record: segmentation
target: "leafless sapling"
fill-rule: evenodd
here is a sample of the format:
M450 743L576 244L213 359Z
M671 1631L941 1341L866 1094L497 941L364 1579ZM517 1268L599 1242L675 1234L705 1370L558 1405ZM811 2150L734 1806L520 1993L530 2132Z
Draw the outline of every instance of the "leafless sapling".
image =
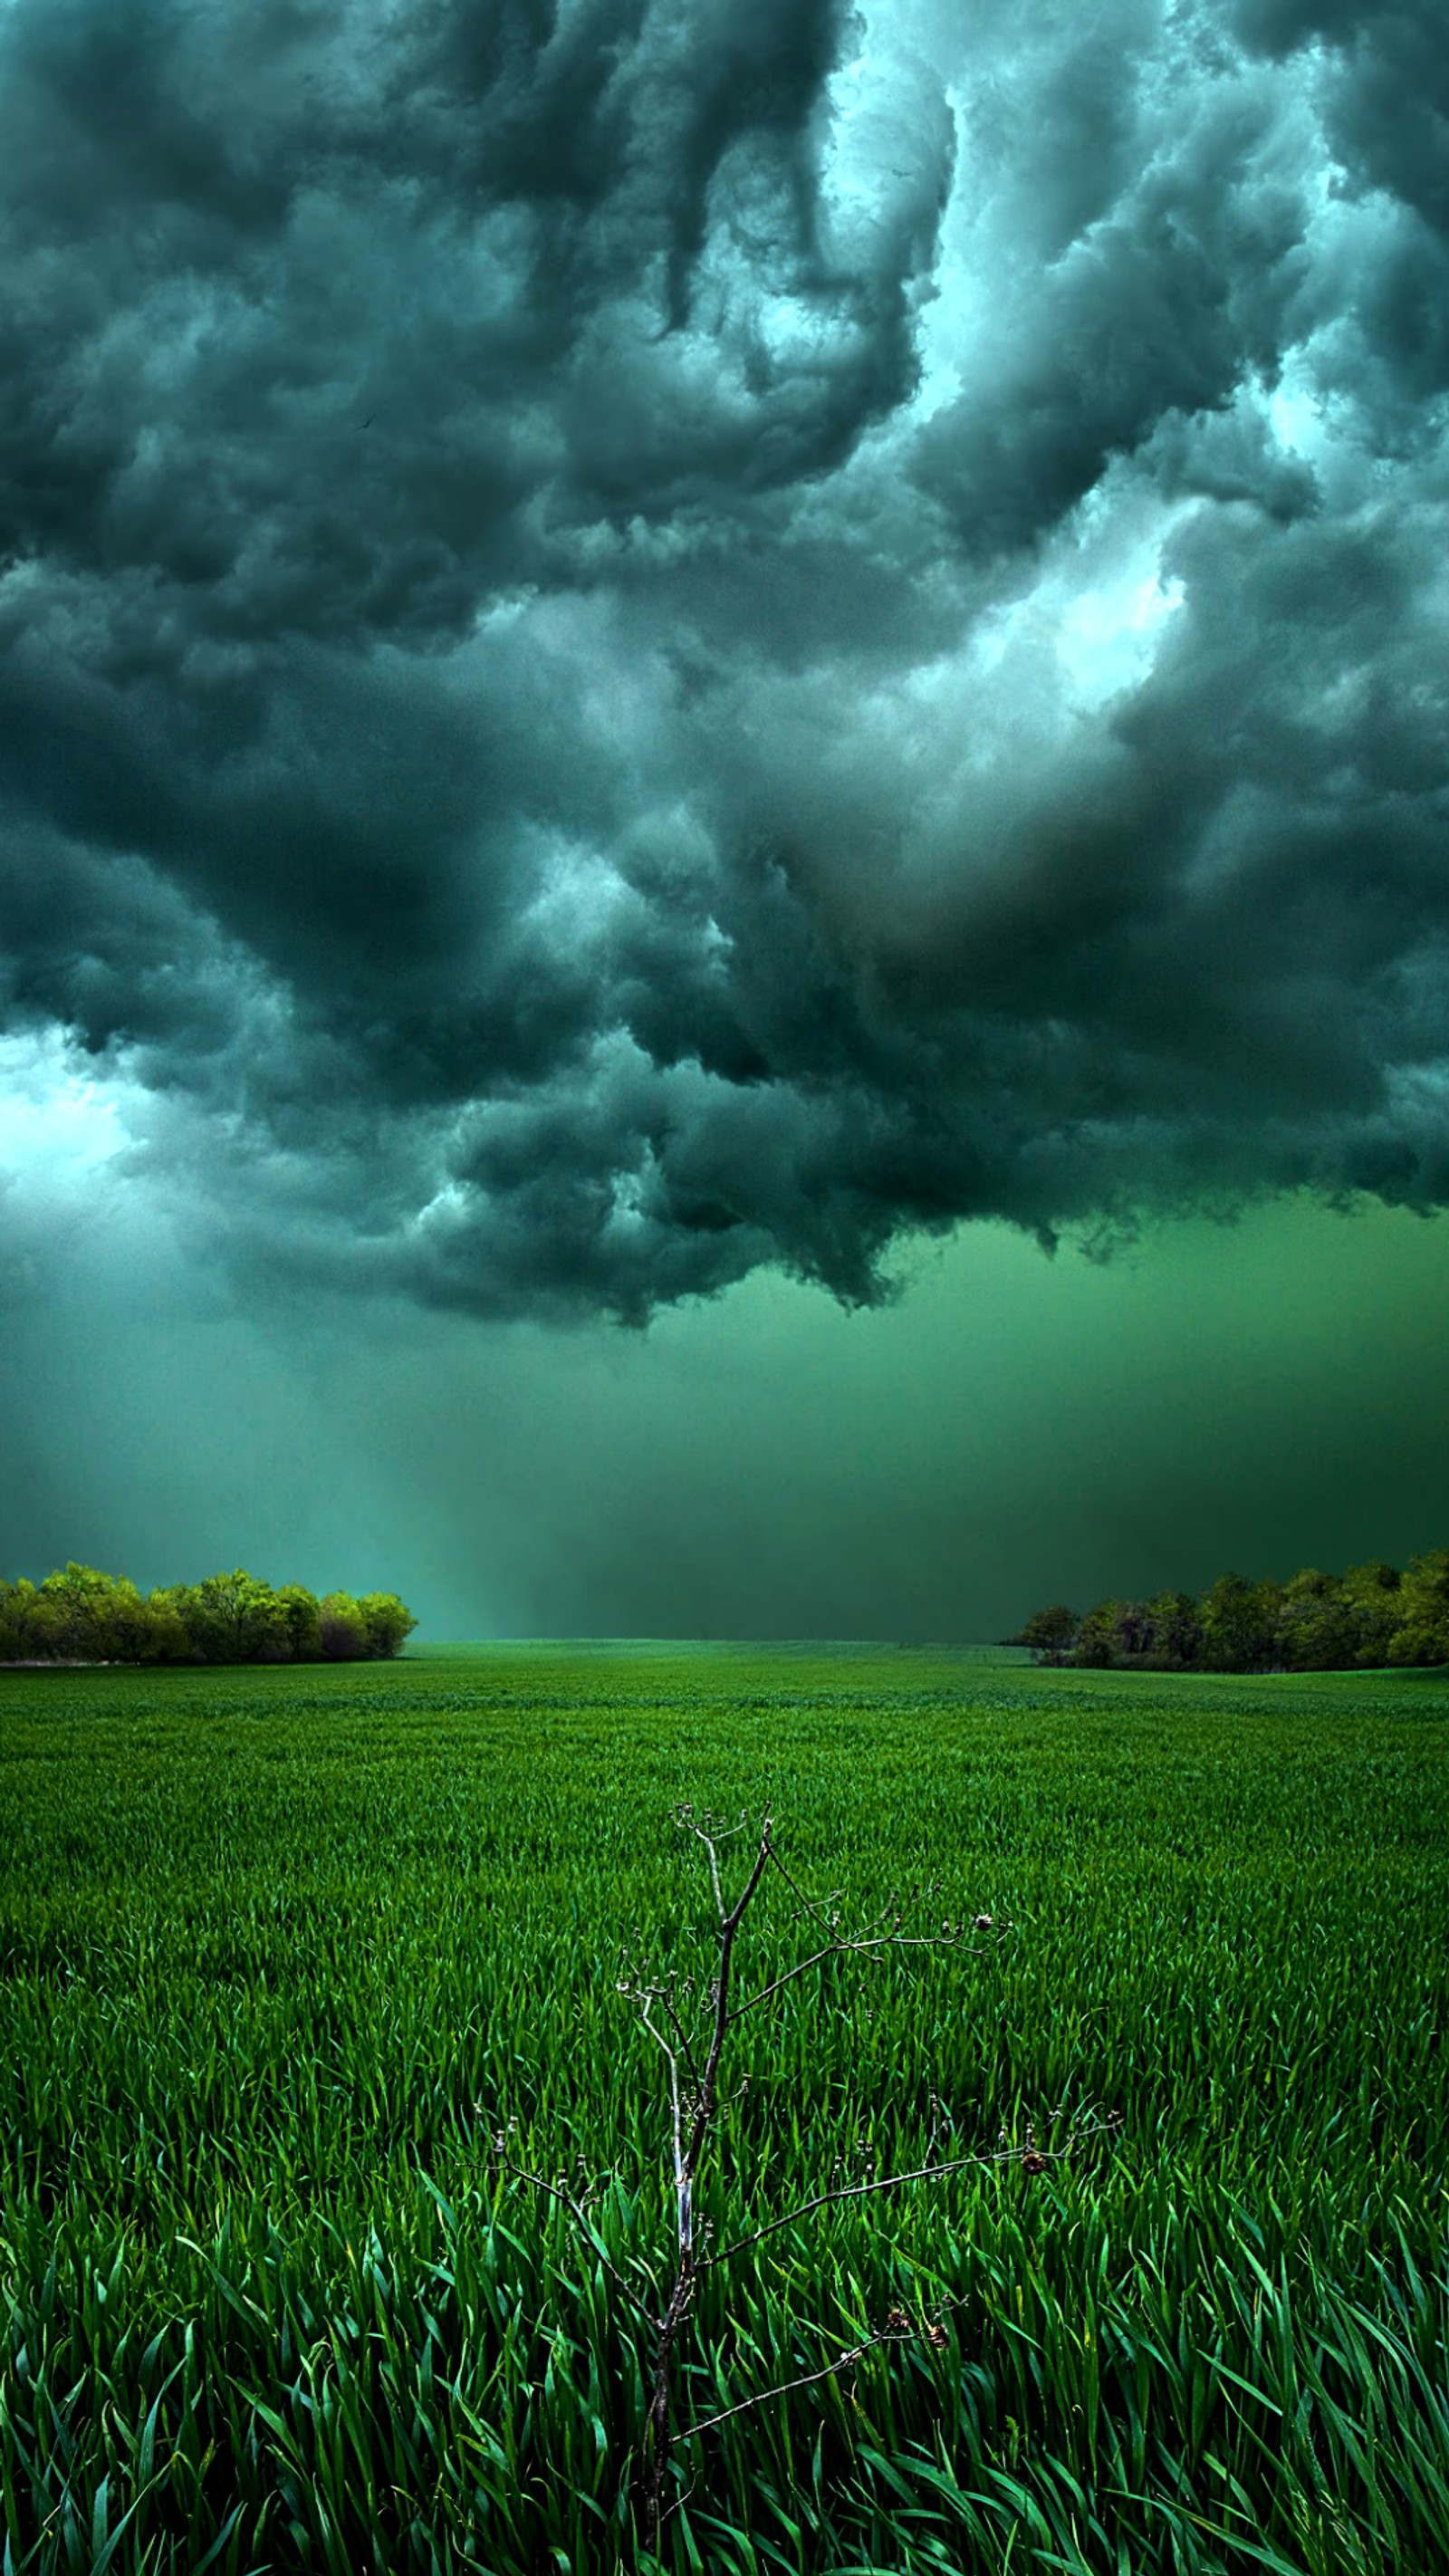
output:
M1003 2142L995 2152L931 2156L914 2168L828 2185L716 2248L696 2218L701 2173L715 2138L722 2103L721 2080L728 2042L737 2024L812 1970L837 1957L880 1959L893 1950L950 1948L972 1956L993 1949L1013 1926L988 1914L916 1929L920 1916L896 1900L855 1931L843 1928L839 1891L814 1899L802 1889L776 1846L771 1818L765 1816L734 1897L727 1894L720 1852L750 1830L743 1818L731 1825L685 1804L673 1820L703 1850L713 1907L711 1972L703 1979L648 1968L637 1955L627 1960L616 1982L660 2052L666 2087L673 2231L662 2307L644 2296L612 2259L585 2196L514 2161L508 2130L495 2135L494 2152L502 2168L561 2202L617 2289L652 2333L652 2375L640 2485L651 2546L657 2556L675 2447L742 2414L847 2369L873 2347L922 2335L938 2346L946 2340L939 2317L914 2320L894 2305L879 2326L814 2370L767 2388L680 2427L677 2421L676 2385L681 2344L702 2275L831 2205L894 2192L971 2168L1010 2163L1037 2174L1062 2158L1084 2137L1111 2134L1116 2119L1089 2118L1058 2147L1043 2148L1029 2130L1024 2146ZM741 1928L768 1875L778 1875L817 1938L805 1955L741 1998L737 1970ZM929 1888L912 1892L923 1903L936 1893Z

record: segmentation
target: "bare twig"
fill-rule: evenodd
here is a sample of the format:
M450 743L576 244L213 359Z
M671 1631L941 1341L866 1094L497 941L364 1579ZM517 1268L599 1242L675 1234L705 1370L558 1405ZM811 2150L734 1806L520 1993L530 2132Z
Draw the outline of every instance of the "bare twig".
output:
M537 2173L516 2164L506 2155L501 2137L494 2140L493 2156L500 2169L544 2192L566 2209L600 2261L607 2275L647 2324L657 2329L658 2319L612 2260L585 2207L560 2185Z
M853 2366L867 2352L883 2344L904 2342L913 2336L916 2329L889 2324L838 2355L833 2361L814 2371L775 2385L714 2414L683 2427L677 2437L682 2443L711 2430L778 2397L815 2385Z
M779 2383L677 2430L674 2387L679 2342L693 2307L699 2276L827 2207L937 2181L967 2169L1017 2164L1028 2174L1041 2173L1085 2140L1114 2132L1116 2117L1079 2126L1058 2149L1042 2150L1030 2128L1024 2148L1003 2144L997 2153L939 2157L916 2168L829 2187L711 2253L701 2253L696 2232L697 2181L720 2108L718 2085L728 2035L737 2022L836 1955L879 1965L897 1948L948 1948L970 1957L986 1956L1012 1926L985 1913L926 1932L907 1928L909 1910L936 1895L934 1887L917 1888L853 1931L841 1927L841 1890L815 1900L801 1887L776 1849L767 1814L733 1903L727 1895L720 1851L750 1830L743 1816L731 1824L685 1804L673 1819L703 1849L715 1911L713 1975L707 1986L642 1969L637 1944L616 1982L665 2060L668 2148L674 2215L673 2277L662 2310L651 2309L609 2255L586 2206L563 2186L509 2161L506 2132L494 2141L502 2168L559 2201L655 2341L641 2488L654 2555L673 2506L665 2502L674 2447L776 2399L837 2375L873 2348L923 2334L935 2345L945 2341L939 2322L914 2325L902 2310L820 2368ZM770 1870L775 1870L820 1938L818 1946L736 2004L732 2000L737 1940L746 1916ZM943 2106L933 2089L930 2146L938 2136Z
M829 2205L902 2188L918 2182L941 2179L972 2166L983 2169L1017 2164L1034 2173L1066 2158L1078 2144L1100 2135L1115 2134L1116 2121L1097 2121L1072 2135L1060 2149L1044 2150L1031 2143L1024 2147L1006 2147L990 2155L968 2154L909 2170L826 2190L704 2258L699 2269L711 2268Z
M692 2082L697 2086L702 2080L694 2056L692 2043L687 2029L675 2009L671 1993L666 1989L660 1988L658 1997L668 2017L680 2054L684 2061Z
M834 1889L825 1898L811 1898L798 1884L777 1851L773 1856L775 1868L796 1897L802 1912L823 1924L825 1928L833 1930L839 1916L826 1916L825 1908L836 1903L843 1891Z
M987 1955L986 1945L966 1944L955 1931L916 1936L890 1932L834 1940L790 1968L730 2012L732 2024L829 1957L837 1955L877 1955L887 1950L913 1947L950 1948L965 1956Z
M686 2103L679 2081L679 2053L668 2046L644 2003L643 2018L664 2053L669 2068L672 2159L676 2210L676 2272L669 2300L658 2326L654 2380L649 2413L650 2458L645 2488L656 2552L673 2436L673 2374L675 2346L692 2305L698 2261L694 2232L694 2184L716 2106L716 2079L730 2021L729 1995L734 1946L741 1923L760 1886L771 1853L772 1825L766 1815L752 1865L733 1907L727 1906L720 1874L718 1845L742 1831L744 1822L729 1830L684 1808L679 1819L705 1848L717 1913L718 1955L712 1993L712 2018L702 2067L692 2081L692 2099Z

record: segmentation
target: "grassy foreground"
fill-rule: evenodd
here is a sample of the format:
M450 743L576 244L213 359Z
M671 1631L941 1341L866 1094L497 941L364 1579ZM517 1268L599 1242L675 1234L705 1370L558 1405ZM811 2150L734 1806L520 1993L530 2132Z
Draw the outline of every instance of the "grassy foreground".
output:
M946 2323L695 2442L663 2557L677 2571L1355 2571L1449 2570L1446 2218L1449 1685L1441 1674L1241 1681L1044 1672L942 1652L500 1648L360 1668L0 1675L0 2456L8 2571L604 2570L644 2565L630 2482L645 2409L646 2338L560 2212L488 2168L487 2135L512 2119L520 2161L612 2173L597 2222L622 2263L667 2246L659 2063L614 1990L619 1947L636 1925L662 1957L703 1917L703 1890L667 1816L678 1799L772 1813L793 1868L867 1907L920 1874L941 1881L943 1909L1011 1915L1017 1930L992 1959L923 1952L869 1972L833 1963L742 2024L734 2073L750 2075L701 2214L734 2233L849 2170L920 2164L928 2140L1061 2139L1075 2107L1122 2112L1120 2141L1034 2175L1004 2167L802 2221L706 2282L691 2348L699 2413L815 2368L898 2306ZM749 1919L759 1975L797 1955L800 1932L775 1893Z

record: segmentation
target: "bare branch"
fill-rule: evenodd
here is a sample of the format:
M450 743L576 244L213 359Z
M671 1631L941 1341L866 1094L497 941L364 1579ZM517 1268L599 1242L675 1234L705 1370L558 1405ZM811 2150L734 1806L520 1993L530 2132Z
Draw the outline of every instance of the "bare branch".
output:
M695 2061L692 2042L688 2029L676 2011L671 1992L662 1986L657 1991L693 2084L698 2087L702 2079Z
M823 1899L811 1899L794 1878L776 1849L772 1848L771 1859L774 1866L796 1897L802 1912L821 1923L824 1928L833 1932L834 1924L839 1918L826 1916L825 1907L833 1903L842 1891L836 1890Z
M803 2202L790 2211L702 2259L699 2269L711 2268L827 2206L904 2187L917 2182L944 2178L961 2170L1018 2164L1034 2174L1069 2156L1077 2145L1099 2135L1115 2134L1116 2123L1107 2119L1077 2132L1059 2149L1047 2151L1034 2146L1005 2148L991 2155L971 2154L929 2164L917 2169L827 2190Z
M813 1967L834 1954L843 1945L832 1940L816 1952L784 1972L770 1984L758 1991L745 2002L733 2008L730 2017L732 2023Z
M724 1926L727 1914L719 1871L718 1847L721 1842L737 1838L746 1828L746 1818L742 1814L735 1825L726 1827L707 1811L702 1819L696 1819L692 1805L687 1802L674 1811L674 1821L703 1844L706 1852L719 1923ZM768 1818L765 1832L768 1839Z
M678 2057L652 2019L651 2006L657 1990L651 1990L644 1998L642 2009L643 2024L660 2048L668 2064L672 2136L672 2151L678 2240L682 2255L692 2242L691 2207L692 2171L688 2165L684 2140L684 2108L680 2090Z
M723 1925L727 1911L724 1900L719 1872L717 1845L714 1837L695 1828L705 1846L718 1919Z
M690 1935L714 1946L713 1975L678 1975L672 1967L650 1973L637 1929L615 1980L665 2060L676 2235L670 2288L659 2312L651 2309L606 2250L586 2207L564 2185L509 2161L504 2135L494 2142L502 2169L561 2203L612 2283L653 2334L653 2377L639 2480L656 2557L664 2524L679 2505L664 2505L678 2433L675 2420L680 2343L694 2308L699 2275L827 2207L944 2178L966 2169L1016 2164L1031 2175L1066 2157L1082 2139L1114 2129L1117 2117L1080 2128L1058 2150L1042 2152L1029 2126L1024 2148L1003 2145L999 2153L933 2157L943 2109L934 2091L927 2161L913 2170L830 2187L712 2253L701 2255L696 2239L695 2198L698 2180L722 2107L718 2089L722 2059L734 2023L837 1955L882 1967L891 1951L908 1948L950 1948L971 1957L987 1955L1011 1926L986 1914L941 1922L939 1929L913 1930L937 1892L934 1884L918 1885L852 1929L842 1927L842 1891L833 1889L823 1901L809 1897L775 1849L768 1813L734 1901L727 1894L722 1848L751 1830L745 1815L730 1824L687 1803L674 1809L674 1824L703 1849L715 1910L714 1926L689 1925ZM771 1865L776 1868L799 1908L796 1918L815 1925L818 1946L736 2004L731 2003L737 1935ZM938 2347L946 2340L940 2323L913 2324L901 2308L892 2308L882 2329L863 2337L823 2367L756 2393L687 2426L686 2440L847 2370L870 2349L921 2334ZM1069 2117L1065 2102L1051 2115L1054 2128ZM649 2267L632 2263L653 2286Z
M900 2343L913 2338L917 2329L889 2324L837 2356L835 2360L819 2369L786 2382L778 2383L730 2407L682 2428L677 2438L686 2441L786 2394L814 2385L849 2368L871 2349L886 2343Z
M677 2056L668 2041L652 2019L651 2008L654 1997L652 1992L643 1992L634 1997L639 2004L641 2024L657 2045L673 2070L677 2071Z
M913 1937L899 1933L904 1904L920 1902L937 1893L938 1881L912 1887L907 1900L890 1899L878 1915L857 1934L842 1936L838 1933L839 1914L825 1909L836 1906L843 1891L835 1889L822 1899L812 1899L800 1886L773 1846L770 1859L797 1899L800 1911L816 1920L834 1938L855 1945L876 1937L908 1939ZM984 1930L992 1927L991 1918L978 1915L973 1928ZM960 1927L952 1926L941 1935L923 1936L934 1941L954 1935ZM879 1933L879 1926L890 1926L889 1933Z
M748 1817L742 1810L733 1824L726 1824L706 1810L702 1818L696 1818L692 1802L686 1801L671 1810L671 1819L679 1828L695 1835L699 1840L712 1839L717 1843L736 1839L748 1829Z
M734 2022L828 1957L835 1955L879 1955L883 1950L916 1946L949 1948L965 1956L988 1955L981 1945L963 1943L959 1935L953 1932L930 1935L907 1935L896 1933L870 1934L857 1938L837 1938L786 1971L743 2003L732 2008L729 2019Z
M768 1861L773 1857L772 1821L768 1813L763 1820L760 1844L748 1879L732 1911L722 1928L732 1933L738 1926L756 1893Z
M494 2159L502 2170L542 2191L564 2207L600 2261L607 2275L649 2326L657 2331L659 2319L619 2270L608 2253L585 2207L562 2187L543 2176L513 2163L495 2141Z

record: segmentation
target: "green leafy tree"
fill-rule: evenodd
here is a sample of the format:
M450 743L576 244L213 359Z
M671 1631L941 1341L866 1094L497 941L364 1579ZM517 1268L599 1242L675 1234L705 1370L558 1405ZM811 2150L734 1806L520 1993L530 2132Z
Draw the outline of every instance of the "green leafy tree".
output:
M1115 1664L1138 1664L1151 1656L1153 1633L1148 1604L1136 1601L1120 1601L1113 1632L1111 1661Z
M149 1602L128 1579L118 1577L115 1581L110 1623L110 1657L115 1660L130 1662L157 1661L166 1659L160 1648L165 1641L158 1637L155 1618Z
M22 1577L16 1583L0 1582L0 1660L9 1662L25 1660L38 1651L34 1642L34 1611L38 1597L37 1588Z
M346 1593L332 1592L321 1602L301 1584L277 1590L240 1568L212 1575L197 1584L157 1587L144 1599L134 1584L72 1561L36 1586L26 1580L0 1583L0 1662L85 1660L145 1663L292 1661L395 1655L416 1623L396 1594L374 1592L359 1603Z
M1426 1666L1449 1663L1449 1551L1440 1550L1409 1558L1400 1591L1400 1620L1389 1640L1387 1661L1391 1664Z
M347 1660L365 1657L369 1650L366 1630L359 1605L353 1596L340 1590L325 1595L319 1604L321 1643L324 1657L331 1660Z
M64 1612L54 1593L47 1592L43 1584L37 1587L27 1587L31 1595L26 1608L27 1658L61 1658L67 1651L63 1636Z
M271 1587L241 1568L209 1576L197 1585L178 1589L175 1602L196 1654L207 1663L226 1663L284 1659L289 1648L285 1616Z
M284 1621L289 1659L300 1662L320 1660L323 1653L319 1605L315 1594L298 1583L279 1587L276 1597Z
M1153 1666L1167 1670L1193 1669L1200 1662L1202 1650L1202 1617L1197 1601L1188 1593L1169 1590L1153 1597L1145 1606L1150 1628L1149 1652Z
M417 1623L399 1597L392 1593L374 1592L359 1598L356 1606L362 1622L369 1655L378 1658L389 1658L397 1655L406 1639Z
M1353 1668L1358 1658L1360 1627L1342 1579L1312 1568L1299 1571L1284 1588L1277 1626L1278 1660L1290 1670L1341 1670Z
M1113 1596L1097 1605L1084 1616L1079 1629L1072 1660L1077 1666L1106 1667L1113 1663L1116 1651L1119 1621L1124 1605Z
M198 1660L180 1605L183 1587L154 1588L145 1602L146 1622L144 1643L139 1659L149 1664L180 1664Z
M133 1586L120 1587L111 1575L71 1560L64 1567L46 1576L39 1588L50 1642L45 1651L60 1659L109 1661L117 1651L126 1606L122 1591L139 1607L139 1597Z
M1391 1639L1402 1621L1402 1577L1398 1570L1380 1559L1349 1568L1343 1578L1344 1595L1352 1611L1356 1636L1354 1662L1361 1667L1374 1668L1389 1664Z
M1026 1619L1017 1637L1009 1642L1031 1648L1039 1662L1060 1662L1070 1653L1076 1642L1082 1622L1079 1614L1063 1604L1056 1603L1034 1612Z
M1272 1582L1255 1582L1231 1572L1212 1585L1202 1600L1203 1665L1209 1670L1245 1672L1271 1669L1278 1657L1278 1623L1282 1600L1282 1586Z

